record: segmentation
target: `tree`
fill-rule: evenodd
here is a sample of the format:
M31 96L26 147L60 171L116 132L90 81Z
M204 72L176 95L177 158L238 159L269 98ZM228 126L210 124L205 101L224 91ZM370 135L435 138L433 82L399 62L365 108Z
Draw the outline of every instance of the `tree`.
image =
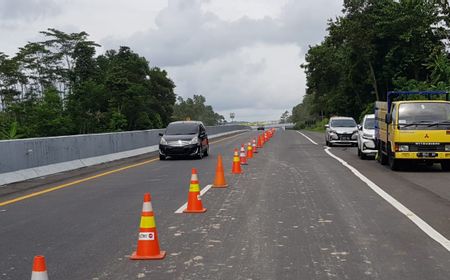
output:
M291 117L289 111L286 110L281 116L280 118L280 122L278 123L283 124L287 123L291 121Z
M165 127L171 120L176 99L174 91L175 85L166 71L157 67L150 67L148 60L124 46L116 50L108 50L102 55L96 56L96 43L89 40L87 32L68 33L52 28L41 32L45 39L39 42L30 42L19 48L17 55L11 58L0 52L0 138L23 137L31 137L114 131L160 128Z
M344 14L335 20L329 22L328 34L322 43L311 47L306 56L306 63L301 66L305 69L307 80L307 96L312 97L300 107L303 113L307 111L309 116L317 116L348 115L357 118L372 107L375 100L384 100L388 91L420 84L431 88L440 83L448 83L447 67L449 59L447 44L449 38L449 6L446 1L428 0L344 0ZM308 110L303 110L307 103Z
M201 95L194 95L193 98L187 98L185 101L182 97L178 97L177 103L175 104L174 109L173 120L195 120L202 121L206 125L216 125L224 122L225 118L221 115L214 112L213 108L209 105L205 105L206 101L205 97Z

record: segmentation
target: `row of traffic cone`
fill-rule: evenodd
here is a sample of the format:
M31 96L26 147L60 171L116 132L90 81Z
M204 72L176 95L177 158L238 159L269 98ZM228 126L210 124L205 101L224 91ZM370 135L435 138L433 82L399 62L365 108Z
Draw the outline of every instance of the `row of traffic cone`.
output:
M156 260L165 258L166 252L160 250L157 230L152 206L150 192L144 195L137 246L137 250L129 258L133 260ZM235 149L233 157L232 174L241 174L242 170L241 165L248 165L248 159L254 158L254 153L258 153L258 149L261 149L266 142L273 137L275 131L271 129L260 135L252 142L248 142L247 149L242 145L240 151ZM187 208L182 212L187 213L205 213L207 209L203 207L200 195L200 187L197 169L193 168L192 171L189 190ZM48 280L48 275L44 256L34 256L31 280ZM225 188L229 185L226 182L222 159L222 157L219 153L218 157L215 177L213 185L214 188Z
M166 252L160 251L159 246L158 237L154 220L153 213L150 202L150 194L146 194L144 197L144 203L142 215L137 251L133 253L131 259L137 260L160 259L164 258ZM232 171L233 174L238 174L242 173L241 164L244 165L248 164L247 158L253 158L253 152L263 147L264 143L268 141L274 134L274 130L270 130L258 136L258 143L254 139L252 145L248 145L246 154L244 145L241 146L240 155L236 148L234 152ZM200 195L200 184L197 169L193 168L192 170L188 196L187 208L182 212L187 213L204 213L207 209L203 207L202 201ZM214 188L225 188L228 186L225 175L221 153L218 157L214 182L212 186ZM151 221L143 222L144 217L151 217ZM149 206L144 205L149 202ZM152 238L147 235L150 233ZM141 236L143 237L141 241Z
M244 145L241 146L240 152L235 148L233 159L232 172L234 174L243 174L242 165L248 165L248 159L252 159L255 153L258 153L259 149L263 148L264 144L272 138L275 130L271 129L262 134L258 135L257 140L254 138L252 142L248 142L247 147L247 152Z

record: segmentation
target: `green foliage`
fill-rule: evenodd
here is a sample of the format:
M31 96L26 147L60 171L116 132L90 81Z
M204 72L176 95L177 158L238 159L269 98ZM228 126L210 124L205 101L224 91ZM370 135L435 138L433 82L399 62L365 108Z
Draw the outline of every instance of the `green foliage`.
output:
M292 118L289 112L289 111L286 110L281 116L280 119L279 123L281 124L288 123L292 120Z
M46 39L41 42L31 42L20 48L16 56L10 57L0 52L0 139L63 135L72 134L159 128L165 127L172 119L173 109L176 99L174 91L175 85L165 70L156 67L151 68L147 60L127 47L121 47L117 50L107 50L104 55L96 56L96 49L99 45L89 40L87 32L69 33L53 29L40 32ZM210 106L206 106L202 116L210 123L217 117Z
M193 98L187 98L185 101L182 97L178 97L177 103L175 104L173 114L173 120L195 120L202 121L206 125L215 125L223 123L226 119L222 116L214 112L212 107L208 105L205 105L206 99L201 95L194 95Z
M346 115L358 118L363 114L372 111L371 105L376 100L384 100L388 91L401 89L406 90L420 89L425 90L450 90L450 63L448 49L445 45L450 37L449 28L450 9L447 1L417 0L344 0L344 15L329 23L328 34L320 45L311 46L306 56L306 63L301 67L305 69L307 80L307 92L302 103L293 108L293 117L295 122L308 123L323 116Z
M324 132L325 130L325 125L328 124L329 120L328 118L324 118L324 119L316 121L314 124L306 128L308 129L308 130L320 132Z
M19 135L17 135L17 122L14 121L9 124L6 123L6 120L5 122L1 122L2 126L1 128L0 126L0 139L6 139L8 140L15 139L19 138ZM1 117L0 119L1 121Z

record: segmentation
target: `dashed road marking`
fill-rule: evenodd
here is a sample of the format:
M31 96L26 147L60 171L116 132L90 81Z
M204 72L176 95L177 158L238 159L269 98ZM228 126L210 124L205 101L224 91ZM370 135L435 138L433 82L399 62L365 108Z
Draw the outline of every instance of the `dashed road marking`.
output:
M182 205L179 209L175 211L175 215L176 214L184 213L183 212L187 207L187 201L186 203ZM212 186L211 184L206 186L200 191L200 196L203 196Z

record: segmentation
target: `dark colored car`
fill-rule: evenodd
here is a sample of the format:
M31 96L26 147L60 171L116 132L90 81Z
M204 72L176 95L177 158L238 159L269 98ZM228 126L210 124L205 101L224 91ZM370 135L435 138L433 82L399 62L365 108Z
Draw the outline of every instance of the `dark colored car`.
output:
M265 127L264 126L261 126L257 127L257 130L265 130Z
M201 159L203 156L207 156L209 151L209 142L205 127L201 121L178 121L177 122L173 122L168 125L164 133L160 133L161 138L159 148L160 160L164 160L168 157L187 156L196 157Z

